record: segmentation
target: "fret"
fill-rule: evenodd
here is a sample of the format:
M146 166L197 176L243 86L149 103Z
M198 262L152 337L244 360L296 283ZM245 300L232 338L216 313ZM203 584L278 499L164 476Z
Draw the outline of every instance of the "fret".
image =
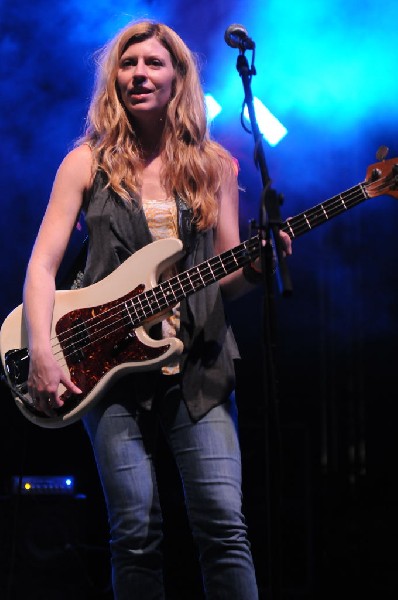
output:
M292 239L320 225L331 218L334 217L356 205L364 201L368 196L366 188L363 184L358 184L342 194L337 195L328 200L317 205L311 209L299 214L294 217L289 219L282 224L281 229L286 232Z
M228 272L225 267L225 260L223 260L223 256L225 256L225 252L224 254L218 257L214 260L215 265L218 269L217 274L217 280L224 276L228 274Z
M288 233L291 238L295 238L295 234L293 224L290 223L293 222L293 218L286 220L285 224L281 229L287 233Z
M143 293L136 296L132 299L132 303L136 304L135 309L138 319L137 323L141 321L139 320L145 320L146 317L149 316L146 311L142 304L142 300L146 298L146 293Z
M174 290L172 285L173 279L162 283L162 288L164 287L166 288L165 292L165 296L166 300L168 303L172 303L177 300L177 298ZM171 298L169 297L172 296Z
M366 187L363 183L359 183L361 184L358 184L358 188L360 189L362 194L363 194L364 198L362 199L366 199L369 198L369 195L367 191ZM384 187L381 188L381 193L385 192ZM384 183L383 186L385 185Z
M345 202L343 197L341 196L343 195L339 195L340 200L342 205L345 210L348 210L348 208Z
M147 300L148 306L148 316L155 314L156 312L161 310L161 307L157 298L157 293L155 292L159 289L158 288L154 288L150 290L147 291L145 295Z
M198 271L198 267L196 267L187 272L188 280L192 290L188 289L186 291L187 293L191 291L194 292L198 290L199 288L197 279Z
M199 268L199 266L197 269L197 273L199 277L201 282L203 285L204 287L204 281L202 277L201 272Z
M155 302L151 304L151 308L153 313L154 314L167 308L168 308L169 305L166 298L163 293L163 289L162 285L159 286L153 289L153 294L155 301ZM154 310L153 307L156 302L156 305L158 309L159 310Z
M130 310L129 309L129 304L131 305L131 309L133 309L135 313L134 307L135 308L131 301L129 303L127 302L124 303L124 307L125 311L124 311L127 315L128 320L130 321L132 325L134 325L134 321L135 322Z
M213 281L216 281L216 277L212 268L211 263L209 263L209 268Z

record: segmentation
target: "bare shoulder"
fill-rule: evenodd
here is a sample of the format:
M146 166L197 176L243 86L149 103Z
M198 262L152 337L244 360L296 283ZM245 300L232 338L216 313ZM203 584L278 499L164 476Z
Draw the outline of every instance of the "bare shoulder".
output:
M93 163L92 152L90 148L87 144L82 144L72 150L65 156L58 169L57 177L70 179L80 187L86 189L91 186L92 178L92 165Z
M238 166L237 162L232 157L228 156L223 160L222 165L220 172L221 182L221 201L226 201L228 198L228 202L235 200L236 202L238 195Z
M78 162L85 162L91 165L92 159L92 151L88 144L84 143L74 148L65 156L64 161L73 162L77 161Z

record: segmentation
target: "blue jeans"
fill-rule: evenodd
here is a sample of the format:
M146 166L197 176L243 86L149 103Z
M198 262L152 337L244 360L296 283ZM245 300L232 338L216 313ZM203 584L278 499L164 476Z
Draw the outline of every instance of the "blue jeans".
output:
M236 424L236 409L234 396L228 402L213 409L197 423L193 423L180 396L179 386L175 378L163 376L162 380L167 382L150 411L136 408L130 394L126 394L125 387L116 385L112 392L112 400L101 400L83 419L92 444L105 497L110 525L113 585L116 600L159 600L164 598L162 566L162 518L153 460L157 424L161 426L175 459L182 481L189 522L198 551L206 598L213 600L257 600L258 596L254 570L245 522L241 510L241 460Z

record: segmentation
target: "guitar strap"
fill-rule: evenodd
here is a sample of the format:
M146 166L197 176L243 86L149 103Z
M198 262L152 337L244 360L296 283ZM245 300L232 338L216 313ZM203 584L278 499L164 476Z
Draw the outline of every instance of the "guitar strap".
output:
M196 228L193 217L193 211L179 195L176 199L179 236L183 244L185 252L188 254L193 250L196 238Z
M88 244L88 237L86 236L81 245L76 256L66 272L60 279L57 275L57 280L56 289L77 289L82 287L82 279L87 258Z

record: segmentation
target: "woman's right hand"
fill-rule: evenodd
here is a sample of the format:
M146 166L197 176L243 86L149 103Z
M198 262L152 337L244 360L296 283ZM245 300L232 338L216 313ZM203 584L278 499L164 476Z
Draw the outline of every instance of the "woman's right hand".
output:
M59 387L61 383L71 394L81 394L82 392L65 374L58 363L55 359L51 351L46 352L32 353L30 357L30 364L28 380L28 392L32 399L35 408L48 416L54 416L54 409L62 407L65 402L60 396L59 391Z

